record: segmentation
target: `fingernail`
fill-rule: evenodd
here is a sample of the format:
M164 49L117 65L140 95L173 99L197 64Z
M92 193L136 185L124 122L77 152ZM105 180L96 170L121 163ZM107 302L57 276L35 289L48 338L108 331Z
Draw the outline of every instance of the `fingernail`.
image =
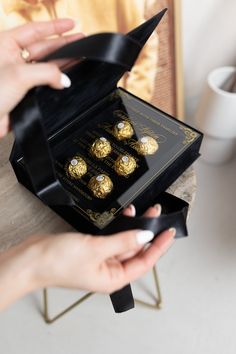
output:
M129 204L129 208L131 212L131 216L134 217L135 217L136 213L136 210L134 205L132 203L130 206Z
M158 215L159 217L161 214L162 208L160 204L156 204L154 207L156 208Z
M81 21L73 18L70 19L73 21L75 26L78 25L82 24L81 23Z
M137 233L136 238L137 242L139 245L143 245L151 241L154 237L154 233L152 231L146 230L145 231L141 231Z
M175 228L171 228L167 231L169 231L174 238L176 234L176 229Z
M69 88L71 85L71 81L70 79L66 74L62 73L61 76L61 85L65 88Z

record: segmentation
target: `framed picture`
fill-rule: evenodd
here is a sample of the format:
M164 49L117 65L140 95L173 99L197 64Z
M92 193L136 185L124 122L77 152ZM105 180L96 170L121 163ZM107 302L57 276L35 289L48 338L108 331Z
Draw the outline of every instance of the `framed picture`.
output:
M159 40L159 46L146 48L141 53L142 57L139 63L139 67L135 69L135 73L129 80L125 76L120 83L120 85L136 95L148 101L153 97L152 103L159 108L172 115L182 120L184 119L182 64L181 31L181 0L113 0L106 1L106 10L112 15L104 18L103 3L98 0L93 0L92 2L59 0L13 1L0 0L0 29L7 29L27 22L42 21L58 18L67 17L80 19L73 31L89 34L100 32L121 32L126 33L136 27L144 17L149 18L156 14L164 8L168 8L168 12L164 17L157 29ZM158 70L155 81L155 89L153 95L153 77L155 74L155 69L157 65L155 55L159 55ZM148 57L148 53L150 54L148 63L145 58ZM146 89L150 85L150 93ZM150 75L152 75L152 80L149 80Z
M146 0L145 18L146 16L148 18L167 6L168 10L166 15L158 28L159 44L158 52L159 50L159 61L155 85L155 89L152 103L159 108L183 121L184 119L184 106L183 83L182 49L181 40L181 0Z

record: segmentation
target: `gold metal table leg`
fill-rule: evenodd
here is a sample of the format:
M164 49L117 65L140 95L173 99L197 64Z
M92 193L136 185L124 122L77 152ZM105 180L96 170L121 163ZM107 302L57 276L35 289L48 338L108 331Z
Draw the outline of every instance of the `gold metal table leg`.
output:
M53 317L50 317L49 312L49 298L48 289L43 289L43 305L44 303L43 315L44 319L47 324L51 324L53 323L75 308L84 302L90 297L94 294L92 293L88 293L75 302L71 305Z
M48 289L43 289L43 315L44 319L47 324L51 324L58 320L78 306L80 305L93 295L93 293L88 293L75 302L71 305L53 317L50 317L49 312L49 298ZM156 296L154 304L148 303L142 300L136 299L135 298L135 303L145 306L152 309L161 309L162 307L162 298L159 280L156 268L155 266L152 271L153 271L153 275L155 287Z
M154 265L153 271L152 269L155 288L155 293L156 291L155 297L155 303L153 304L149 303L139 299L135 299L135 303L149 308L158 310L162 308L162 296L161 292L159 279L156 267Z

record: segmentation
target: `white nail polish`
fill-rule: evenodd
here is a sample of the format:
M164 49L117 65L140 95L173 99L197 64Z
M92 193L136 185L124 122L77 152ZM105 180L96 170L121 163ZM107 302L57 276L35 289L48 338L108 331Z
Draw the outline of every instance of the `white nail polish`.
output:
M162 208L160 204L156 204L155 207L157 210L158 216L162 215L161 214Z
M61 85L65 88L69 88L71 85L71 81L70 79L66 74L62 73L61 76Z
M136 213L136 210L133 204L132 203L129 207L131 211L131 216L134 217L135 217Z
M168 230L173 236L174 237L175 236L177 232L175 228L171 228Z
M154 233L152 231L146 230L145 231L141 231L137 233L136 237L137 241L138 244L143 245L151 241L154 237Z

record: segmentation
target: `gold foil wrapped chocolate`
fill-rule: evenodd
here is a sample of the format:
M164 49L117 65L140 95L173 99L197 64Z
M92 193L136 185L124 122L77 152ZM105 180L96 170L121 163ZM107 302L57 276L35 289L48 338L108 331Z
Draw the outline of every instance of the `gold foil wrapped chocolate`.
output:
M87 165L85 161L79 156L75 156L66 166L67 175L72 178L75 179L79 179L84 175L87 173Z
M134 172L137 166L135 159L132 156L128 155L120 155L115 162L114 167L117 174L123 176L127 176Z
M125 120L117 123L116 124L113 129L113 133L117 140L122 140L129 139L133 136L134 132L132 125L127 121Z
M156 153L159 147L159 146L156 140L150 136L145 136L141 138L140 138L133 146L136 151L141 155L152 155Z
M95 197L101 199L105 199L111 192L113 188L113 184L111 180L108 176L104 174L100 174L100 175L92 177L89 182L88 186L92 193Z
M92 155L99 159L105 158L106 157L111 153L112 149L110 142L104 137L102 137L100 138L95 140L95 141L92 145L90 151Z

